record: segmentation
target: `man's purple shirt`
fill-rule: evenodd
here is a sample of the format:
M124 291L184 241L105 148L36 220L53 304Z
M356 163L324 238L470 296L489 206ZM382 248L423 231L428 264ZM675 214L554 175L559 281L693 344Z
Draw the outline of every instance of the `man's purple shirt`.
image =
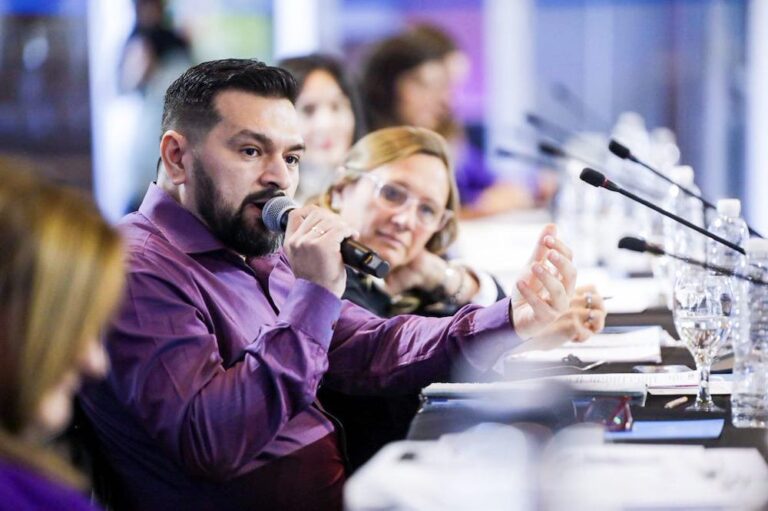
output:
M112 369L106 382L86 387L81 395L83 407L94 426L105 453L130 500L140 502L151 494L167 502L212 492L226 495L228 482L258 473L258 468L324 438L334 431L334 426L317 405L315 397L319 383L350 393L369 394L415 391L431 382L448 378L452 363L461 362L483 371L502 353L520 343L511 327L508 299L487 308L468 305L451 318L428 318L405 315L385 320L336 296L320 286L294 276L283 252L247 261L223 245L200 220L157 186L151 186L138 212L127 216L120 224L129 258L126 297L105 338Z

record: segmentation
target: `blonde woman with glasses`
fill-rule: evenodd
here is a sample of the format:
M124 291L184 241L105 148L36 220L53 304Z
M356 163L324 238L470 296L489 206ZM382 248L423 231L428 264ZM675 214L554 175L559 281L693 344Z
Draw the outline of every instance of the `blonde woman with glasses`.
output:
M0 352L0 509L16 510L49 509L85 510L94 509L81 492L87 487L84 478L46 445L70 423L73 396L83 379L103 377L108 369L107 357L99 339L100 330L121 296L123 281L123 257L118 235L102 218L93 204L81 194L49 184L29 175L0 168Z
M321 198L322 204L338 213L342 219L359 233L358 240L374 250L391 265L391 271L384 282L375 282L368 277L348 269L346 289L343 297L381 316L387 317L403 313L438 316L445 316L470 303L487 306L504 297L504 292L492 277L480 271L447 260L443 255L457 237L458 227L456 215L459 205L458 193L445 141L440 135L428 129L402 126L377 130L360 139L350 150L335 182ZM387 442L403 438L418 406L417 395L385 397L352 396L321 388L320 397L324 405L341 420L347 432L349 457L354 468L363 463ZM605 310L600 297L591 286L577 289L568 312L555 322L542 336L556 343L572 340L584 340L604 327ZM542 261L550 251L571 258L570 250L557 240L554 225L548 225L542 233L531 260Z

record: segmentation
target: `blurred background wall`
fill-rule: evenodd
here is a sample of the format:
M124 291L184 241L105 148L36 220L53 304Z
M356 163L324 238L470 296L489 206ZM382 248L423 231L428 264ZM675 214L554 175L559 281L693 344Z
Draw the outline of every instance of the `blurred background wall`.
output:
M129 37L136 26L136 0L0 0L0 151L3 157L28 161L60 179L93 189L104 212L115 220L130 206L132 181L136 166L158 158L150 148L140 164L135 133L142 132L147 140L158 138L159 105L164 87L188 64L226 56L255 57L271 62L280 58L319 50L344 55L353 73L368 45L417 21L432 21L453 36L469 58L470 68L457 96L457 111L470 128L469 135L482 140L490 157L498 144L535 153L536 136L524 122L525 113L534 112L569 129L608 133L621 111L639 112L648 128L666 126L675 131L683 162L696 168L698 184L709 197L735 196L747 201L746 219L765 230L768 218L759 195L768 159L762 130L768 127L766 65L766 2L751 0L167 0L162 14L164 26L188 42L188 63L180 59L152 84L127 89L120 74ZM524 172L517 164L491 158L498 173Z

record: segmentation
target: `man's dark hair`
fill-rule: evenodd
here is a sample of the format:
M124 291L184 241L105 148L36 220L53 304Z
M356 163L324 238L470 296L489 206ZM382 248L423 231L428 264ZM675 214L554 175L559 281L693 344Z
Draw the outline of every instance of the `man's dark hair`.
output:
M281 68L269 66L255 59L226 59L201 63L189 69L171 84L165 95L162 123L162 133L173 128L196 142L205 136L221 119L214 106L214 100L217 94L226 90L235 90L248 92L264 97L289 99L293 104L296 100L297 90L296 82L289 72Z

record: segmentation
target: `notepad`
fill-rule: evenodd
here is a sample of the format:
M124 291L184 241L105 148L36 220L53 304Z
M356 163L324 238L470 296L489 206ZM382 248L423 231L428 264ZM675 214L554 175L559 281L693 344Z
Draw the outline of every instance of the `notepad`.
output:
M546 378L565 382L578 388L602 390L610 389L615 391L628 390L634 390L638 385L646 387L650 394L659 395L677 395L696 394L698 386L698 373L693 371L674 373L631 373L583 374L554 376ZM730 375L710 375L710 393L714 395L723 395L730 394L732 386Z
M581 393L638 395L647 392L656 395L695 395L698 387L698 374L694 371L675 373L619 373L593 374L587 373L544 377L511 382L507 381L487 383L434 383L423 389L422 394L428 398L473 398L519 391L532 391L548 381L561 382L567 384L574 390ZM731 393L732 383L729 375L712 375L710 379L710 392L714 395L726 395Z
M510 382L472 383L434 383L422 389L422 395L428 399L453 399L462 398L471 399L500 397L522 391L535 395L547 382L560 381L568 384L569 388L576 393L594 395L629 395L644 398L646 394L646 384L642 381L628 381L617 385L611 382L599 381L571 381L558 377L551 377Z
M560 362L570 355L576 356L584 363L602 361L610 363L627 362L661 362L661 353L660 346L663 331L661 327L654 327L641 328L622 333L598 334L583 342L568 342L559 346L549 349L534 341L525 344L511 353L507 358L507 363L532 362Z
M606 431L604 435L606 440L617 441L675 440L702 439L715 439L719 437L724 425L724 419L687 420L634 421L631 431L612 432Z

